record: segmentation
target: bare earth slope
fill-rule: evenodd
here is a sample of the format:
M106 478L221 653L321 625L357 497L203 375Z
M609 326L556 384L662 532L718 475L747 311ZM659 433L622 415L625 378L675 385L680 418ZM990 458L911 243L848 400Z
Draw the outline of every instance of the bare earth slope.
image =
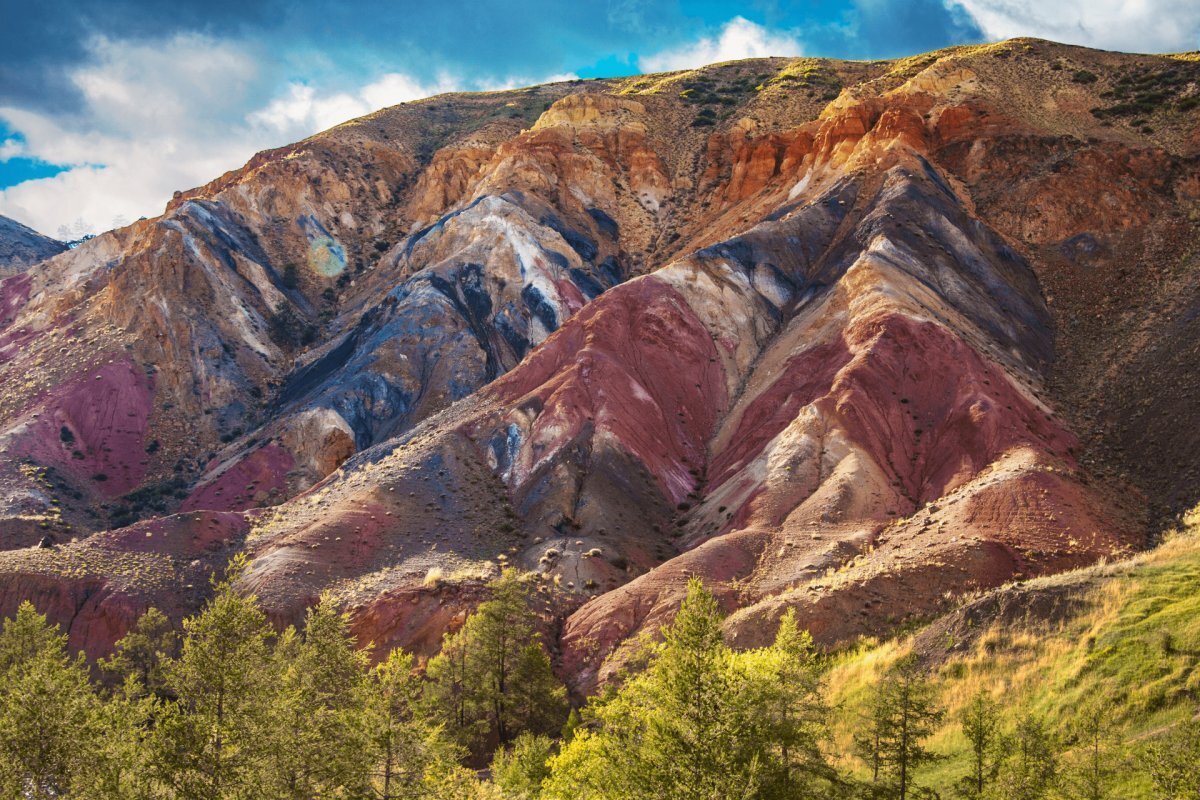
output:
M542 573L546 613L559 632L562 671L585 691L621 661L622 643L664 621L692 574L706 579L728 607L731 640L753 646L787 606L797 608L815 636L832 644L937 612L960 594L1142 548L1157 521L1196 501L1197 256L1200 61L1190 57L1121 55L1017 39L884 63L767 58L620 81L575 82L493 94L440 97L383 111L275 152L173 201L164 216L109 234L0 285L0 591L0 613L33 595L97 656L150 604L182 615L203 599L203 573L242 548L254 559L243 583L282 624L328 590L352 611L362 640L430 651L482 596L482 583L506 563Z

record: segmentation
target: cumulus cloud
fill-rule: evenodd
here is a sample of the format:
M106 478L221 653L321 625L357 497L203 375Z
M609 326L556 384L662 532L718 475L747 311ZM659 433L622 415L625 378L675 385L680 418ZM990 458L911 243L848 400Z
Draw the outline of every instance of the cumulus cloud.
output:
M748 58L775 56L795 56L803 54L803 46L799 40L787 34L775 33L765 27L738 16L724 23L716 37L703 37L689 44L638 58L638 67L647 72L659 72L689 69L713 63Z
M389 73L355 91L323 94L311 85L300 83L291 83L282 95L273 100L265 107L248 115L250 124L275 131L286 141L292 141L382 108L459 89L458 83L447 75L441 75L434 83L425 84L401 73Z
M182 35L165 42L135 44L100 38L90 42L93 59L70 76L84 100L79 113L68 118L15 107L0 107L0 122L21 136L0 143L0 159L27 157L72 167L67 171L0 190L0 212L50 234L65 225L74 234L104 230L123 220L160 213L173 191L197 186L243 163L258 150L287 143L380 108L456 88L449 76L427 85L393 72L351 91L324 92L306 84L290 83L275 97L270 96L271 76L264 75L254 54L238 44L197 35Z
M996 40L1022 36L1030 36L1097 48L1138 52L1172 52L1192 50L1200 46L1200 3L1190 0L1059 0L1052 2L1041 0L957 0L966 9L989 39Z
M127 219L159 214L174 191L198 186L243 163L259 150L292 142L387 106L464 88L492 90L577 77L557 74L544 79L478 77L468 83L444 72L428 82L394 71L350 89L329 91L310 83L278 81L246 45L188 33L165 41L138 43L96 37L89 43L92 59L69 75L82 98L81 111L70 117L12 106L0 106L0 123L19 136L0 141L0 161L23 156L71 168L54 176L24 182L0 191L0 212L51 235L65 226L72 236L105 230Z
M158 212L175 189L185 188L220 173L253 152L257 139L237 122L237 105L245 102L257 72L255 60L235 47L195 36L183 36L158 45L123 46L108 39L92 40L93 63L75 70L70 77L84 100L78 115L57 116L15 107L0 107L0 118L8 129L21 135L20 155L72 168L56 176L25 182L0 192L0 212L48 233L81 217L91 230L104 230L118 216L134 217Z
M275 131L283 141L293 141L383 108L438 94L463 90L463 83L446 73L439 74L433 82L425 83L401 73L388 73L354 91L323 93L307 83L290 83L286 90L263 108L249 114L247 120L253 125ZM578 79L572 72L533 79L518 76L503 78L481 77L472 82L471 89L479 91L498 91L532 85Z

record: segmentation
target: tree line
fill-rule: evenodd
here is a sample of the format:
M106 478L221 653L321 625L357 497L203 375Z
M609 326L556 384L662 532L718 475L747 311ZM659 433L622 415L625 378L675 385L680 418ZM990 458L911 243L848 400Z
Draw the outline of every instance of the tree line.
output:
M248 800L462 798L466 800L773 800L813 798L1019 800L1104 800L1115 797L1120 745L1108 711L1101 706L1078 710L1066 736L1033 713L1021 713L1013 726L987 691L973 697L956 721L968 745L970 768L939 796L921 777L939 757L926 745L946 721L935 684L914 655L900 658L879 677L859 706L852 747L859 769L851 771L832 743L830 706L824 682L827 662L790 612L782 618L772 646L736 652L724 643L719 605L697 580L692 582L677 615L657 643L646 639L627 668L581 708L571 708L540 637L528 579L509 569L491 584L491 596L424 665L397 649L374 665L353 639L347 617L326 600L309 610L302 627L275 633L254 598L232 590L243 563L235 560L203 610L175 631L165 616L151 609L96 669L68 651L66 639L26 602L0 631L0 796L38 800ZM1188 720L1141 749L1137 764L1162 799L1200 798L1200 724Z

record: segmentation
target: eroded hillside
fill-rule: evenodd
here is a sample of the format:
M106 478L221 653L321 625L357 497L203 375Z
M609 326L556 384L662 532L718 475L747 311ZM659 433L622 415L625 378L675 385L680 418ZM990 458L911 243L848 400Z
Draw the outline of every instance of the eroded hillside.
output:
M243 582L278 622L292 622L326 590L352 611L360 640L430 651L481 597L483 581L506 563L542 574L547 625L557 631L562 671L584 690L619 662L624 641L665 621L692 575L702 576L727 606L731 641L756 645L788 606L827 644L888 631L906 618L936 614L959 595L1141 549L1162 520L1197 500L1197 228L1200 64L1193 56L1134 56L1019 40L880 63L768 58L624 80L580 81L484 95L450 95L395 107L255 158L244 168L175 198L163 216L108 234L0 284L1 613L32 596L97 656L150 604L180 616L203 600L206 574L240 549L253 558Z

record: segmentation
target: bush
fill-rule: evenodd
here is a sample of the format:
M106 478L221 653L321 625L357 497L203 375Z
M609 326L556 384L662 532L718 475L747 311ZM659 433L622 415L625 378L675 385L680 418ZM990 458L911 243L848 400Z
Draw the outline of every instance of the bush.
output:
M292 262L284 265L282 276L282 282L285 287L289 289L295 289L299 284L299 278L296 266Z
M550 738L525 732L519 735L509 747L497 750L493 759L491 772L494 783L508 796L514 797L531 798L539 796L543 785L550 774L548 762L553 753L554 745Z
M1076 70L1071 77L1072 82L1083 84L1094 84L1098 79L1097 75L1087 70Z
M290 305L284 304L278 308L269 321L269 334L274 341L281 346L287 347L310 344L317 338L318 332L315 326L306 323L297 316Z

